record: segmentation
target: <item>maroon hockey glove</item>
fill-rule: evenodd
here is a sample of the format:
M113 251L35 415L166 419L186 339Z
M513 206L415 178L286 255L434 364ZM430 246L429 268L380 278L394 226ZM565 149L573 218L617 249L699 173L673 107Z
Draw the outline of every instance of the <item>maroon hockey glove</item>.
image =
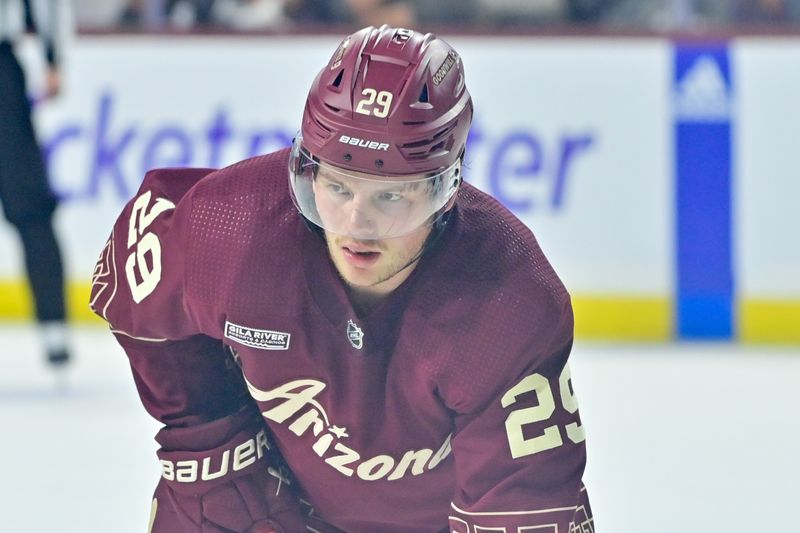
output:
M265 427L257 410L250 406L240 412L212 422L187 428L163 428L155 438L161 446L158 454L162 467L162 476L154 496L151 533L294 533L307 531L296 499L285 479L271 463L277 451L270 449Z

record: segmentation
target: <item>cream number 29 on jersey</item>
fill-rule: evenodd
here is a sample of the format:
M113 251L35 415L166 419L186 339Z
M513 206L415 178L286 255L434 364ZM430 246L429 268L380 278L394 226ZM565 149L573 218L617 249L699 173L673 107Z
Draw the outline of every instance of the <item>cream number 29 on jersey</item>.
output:
M555 412L555 399L548 379L540 374L534 373L524 378L517 384L506 392L501 399L503 409L512 406L520 395L527 393L535 393L539 405L513 410L506 418L505 425L512 457L518 458L561 446L563 441L559 427L555 425L547 426L540 435L526 439L523 433L523 426L548 420ZM564 409L571 414L576 413L578 406L571 385L571 372L567 364L560 374L558 387L561 403ZM566 435L574 444L586 440L583 426L574 421L566 426Z
M152 232L144 232L161 213L175 208L175 204L164 198L159 198L151 205L151 191L146 191L135 200L130 217L127 244L130 254L127 259L125 266L126 277L130 287L132 298L137 304L153 292L161 279L161 245L157 236ZM150 254L150 264L146 259Z

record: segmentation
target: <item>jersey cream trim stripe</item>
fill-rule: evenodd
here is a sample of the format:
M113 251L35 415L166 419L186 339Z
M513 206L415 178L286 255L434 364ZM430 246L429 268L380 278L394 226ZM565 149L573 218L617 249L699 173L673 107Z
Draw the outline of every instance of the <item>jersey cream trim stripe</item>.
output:
M495 512L471 512L465 511L456 506L452 501L451 503L451 507L460 514L471 516L512 516L549 513L553 512L574 511L578 510L578 506L573 506L557 508L545 509L526 511Z
M153 338L141 337L135 336L121 330L113 329L115 328L110 328L111 332L115 334L120 334L133 339L138 340L150 342L166 342L170 340L165 338Z

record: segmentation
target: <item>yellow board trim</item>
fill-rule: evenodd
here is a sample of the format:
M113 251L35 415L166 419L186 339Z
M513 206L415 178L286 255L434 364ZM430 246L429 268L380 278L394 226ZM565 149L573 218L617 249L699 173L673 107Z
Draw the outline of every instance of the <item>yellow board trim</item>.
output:
M575 295L572 300L574 309L576 338L583 340L666 341L674 340L674 307L670 298L648 297L624 297L589 295ZM746 299L738 303L738 340L749 343L773 343L800 344L800 301L793 300L789 301L758 299ZM22 280L0 280L0 320L30 320L33 316L33 309L27 285ZM67 308L69 320L78 323L105 324L89 310L90 283L70 282L67 288Z
M31 320L34 315L32 300L27 284L22 281L0 280L0 320ZM90 296L91 284L87 283L72 282L67 284L66 302L68 319L73 322L82 323L104 324L104 322L89 309L88 304Z
M584 296L576 295L572 298L575 317L575 330L576 338L590 340L663 341L671 340L673 336L673 307L669 298L644 297Z
M738 304L738 319L739 337L743 342L800 344L800 301L755 299L745 299Z
M644 298L586 297L573 297L576 326L576 337L584 339L616 339L646 341L666 341L671 339L672 331L672 306L667 298ZM0 281L0 319L30 319L33 315L31 302L27 287L23 282ZM68 283L67 296L68 316L71 321L101 323L103 321L92 313L88 306L90 295L90 283Z

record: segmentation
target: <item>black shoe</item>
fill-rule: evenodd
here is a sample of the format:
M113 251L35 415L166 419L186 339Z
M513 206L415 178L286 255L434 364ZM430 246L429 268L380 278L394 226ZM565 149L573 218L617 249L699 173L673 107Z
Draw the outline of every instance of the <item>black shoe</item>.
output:
M69 352L65 349L56 350L48 351L47 356L47 360L50 365L56 367L61 367L67 364L70 360L70 356Z

